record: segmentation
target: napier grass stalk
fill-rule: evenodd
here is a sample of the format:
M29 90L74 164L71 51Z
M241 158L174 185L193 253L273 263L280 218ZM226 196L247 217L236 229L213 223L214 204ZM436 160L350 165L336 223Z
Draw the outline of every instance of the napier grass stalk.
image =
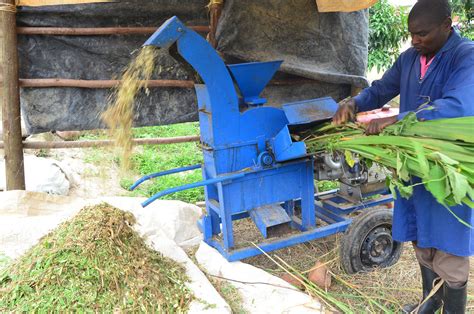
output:
M426 121L417 121L415 114L410 114L397 123L386 128L379 136L367 136L363 126L352 123L342 126L336 126L329 124L317 127L303 135L303 139L307 145L309 152L314 153L325 151L337 152L345 157L350 165L350 154L357 154L368 162L376 162L391 170L391 177L389 181L390 188L396 197L396 189L402 197L410 197L414 187L421 184L434 196L436 200L454 214L448 207L464 204L474 209L474 138L473 133L474 117L467 117ZM468 225L457 217L463 223Z

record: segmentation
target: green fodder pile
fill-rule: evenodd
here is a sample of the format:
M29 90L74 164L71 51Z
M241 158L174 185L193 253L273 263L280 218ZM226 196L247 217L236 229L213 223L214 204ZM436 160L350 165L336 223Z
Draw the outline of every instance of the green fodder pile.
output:
M140 51L138 55L133 59L124 73L119 84L113 91L111 98L111 104L107 110L102 114L102 118L111 131L111 133L115 140L116 146L120 148L123 160L122 165L125 169L130 167L130 157L132 149L132 129L134 113L134 105L137 94L142 88L146 88L147 81L151 79L155 65L155 61L157 54L157 48L150 46L145 46Z
M148 247L143 240L131 227L135 222L133 215L122 211L104 203L96 206L86 207L73 219L62 224L55 230L41 239L39 243L18 260L0 273L0 312L60 312L64 311L109 312L144 312L177 313L186 312L193 297L190 291L184 284L187 280L184 270L181 266Z

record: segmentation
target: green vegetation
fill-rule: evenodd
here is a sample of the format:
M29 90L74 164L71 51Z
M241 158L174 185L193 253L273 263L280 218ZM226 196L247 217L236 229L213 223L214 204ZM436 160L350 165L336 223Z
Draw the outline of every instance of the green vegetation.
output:
M376 68L379 71L389 68L400 54L401 42L409 37L407 21L408 17L405 8L397 8L389 4L387 0L381 0L369 9L369 46L368 69Z
M202 154L197 143L178 143L180 144L156 145L148 145L134 151L131 158L132 162L132 169L141 176L157 172L190 165L202 163ZM144 183L136 190L135 195L151 196L160 191L169 188L202 180L201 170L196 170L156 178ZM193 135L199 135L199 123L184 123L180 124L153 127L139 128L133 130L133 134L135 138L170 137ZM193 203L204 200L204 188L194 189L183 191L165 197L162 199L178 199L187 202ZM127 188L133 183L132 177L121 180L122 187Z
M474 27L473 23L474 11L474 4L472 0L452 0L453 17L462 36L470 39L474 41Z
M448 208L457 204L465 204L474 209L474 140L472 133L473 117L468 117L434 120L419 122L412 112L401 121L386 128L383 133L377 136L366 136L364 127L354 124L348 124L344 126L336 126L329 124L312 130L306 141L309 151L316 152L323 150L338 151L342 154L349 165L353 162L352 154L356 154L371 162L376 162L392 170L393 175L390 181L390 187L393 193L396 187L403 197L409 197L413 189L413 185L408 185L412 176L420 178L425 187L436 199L440 203ZM438 131L443 128L442 134Z
M86 207L70 221L63 223L54 231L42 238L40 242L13 264L0 272L0 312L27 312L39 313L62 312L137 312L182 313L186 311L193 297L185 283L187 279L181 266L164 257L160 253L149 248L144 241L131 227L135 222L133 215L114 208L106 203L91 207Z
M387 0L381 0L369 9L369 45L368 70L375 68L379 71L388 69L394 62L400 53L401 42L409 38L408 25L408 13L405 7L395 7L389 4ZM474 13L474 6L472 0L451 0L453 13L452 14L454 23L459 30L462 36L470 39L474 39L474 25L473 21Z

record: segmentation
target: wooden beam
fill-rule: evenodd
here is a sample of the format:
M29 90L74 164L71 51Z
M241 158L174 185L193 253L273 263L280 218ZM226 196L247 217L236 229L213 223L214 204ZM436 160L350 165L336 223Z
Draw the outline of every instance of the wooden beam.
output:
M5 144L4 150L5 154L6 182L6 190L25 190L25 181L23 155L21 127L19 84L17 41L15 7L15 0L0 0L0 4L4 8L10 8L10 10L0 10L0 26L3 33L3 43L2 47L3 63L3 100L2 109L3 131L3 140Z
M83 36L106 35L119 35L148 34L153 34L159 27L113 27L91 28L75 28L53 27L17 27L17 33L23 35L46 35L69 36ZM194 30L198 32L209 32L209 26L188 26L189 28Z
M115 141L109 140L91 140L89 141L63 141L41 142L37 141L25 142L23 144L24 149L56 149L73 148L77 148L100 147L111 146L115 145ZM200 140L200 136L182 136L180 137L158 138L134 139L132 141L133 145L155 145L172 144L190 142L195 142ZM0 141L0 149L4 148L4 143Z
M42 79L20 79L19 82L21 88L49 88L64 87L81 88L102 89L106 89L115 87L121 82L118 80L80 80L74 79L52 78L46 78ZM194 82L190 80L149 80L147 83L147 87L152 88L162 87L193 88L194 86ZM289 80L274 80L270 81L269 85L279 86L290 85L297 85L315 82L313 80L305 79L293 79Z
M42 88L65 87L86 88L99 89L106 88L104 89L116 87L120 82L119 80L85 80L67 79L56 78L52 79L20 79L20 87L29 88ZM169 87L190 88L194 88L194 82L185 80L151 80L147 82L147 87Z

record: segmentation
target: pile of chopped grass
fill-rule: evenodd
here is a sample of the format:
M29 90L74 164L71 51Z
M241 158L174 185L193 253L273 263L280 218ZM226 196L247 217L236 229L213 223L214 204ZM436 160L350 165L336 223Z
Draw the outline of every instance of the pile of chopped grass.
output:
M106 203L82 209L73 219L62 224L55 230L41 239L39 243L18 260L0 273L0 312L10 311L17 312L51 312L72 311L115 312L120 311L178 313L186 311L193 297L190 291L185 285L187 279L183 268L175 262L148 247L143 240L132 228L135 220L132 214L116 209Z

